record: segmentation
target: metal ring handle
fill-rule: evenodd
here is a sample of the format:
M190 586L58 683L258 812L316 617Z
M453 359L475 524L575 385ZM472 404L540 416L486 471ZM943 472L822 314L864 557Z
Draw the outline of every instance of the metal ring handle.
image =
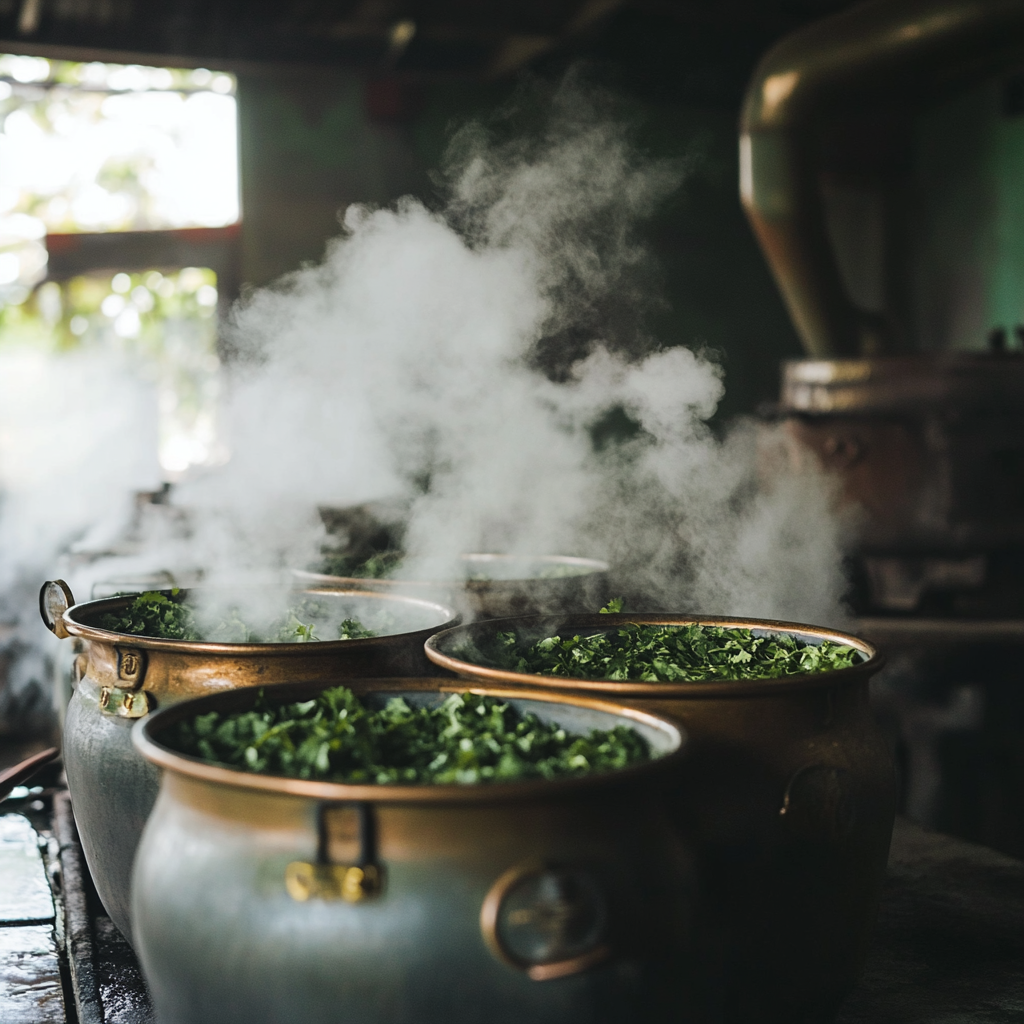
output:
M810 762L793 773L787 784L779 813L791 837L806 841L839 843L848 839L854 828L858 814L857 795L851 774L845 767Z
M64 624L63 613L75 604L75 600L71 590L67 583L61 579L45 582L40 589L39 596L39 608L41 617L46 627L60 639L66 638L70 635Z
M531 861L512 868L499 877L487 894L481 907L480 928L486 946L498 960L525 973L532 981L547 981L583 972L607 960L612 955L608 939L608 909L602 886L590 872L580 868L552 866L539 861Z

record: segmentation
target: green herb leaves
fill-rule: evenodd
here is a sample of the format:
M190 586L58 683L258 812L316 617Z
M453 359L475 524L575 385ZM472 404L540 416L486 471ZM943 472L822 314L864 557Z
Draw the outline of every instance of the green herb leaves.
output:
M251 772L344 783L410 784L468 784L554 778L620 769L652 758L647 742L625 725L583 736L571 734L530 714L520 714L511 705L492 697L455 693L435 707L413 707L400 698L392 698L382 710L368 709L349 689L336 686L305 702L271 706L261 694L253 711L223 715L214 711L177 724L168 744L183 753Z
M196 624L193 610L185 604L174 599L180 592L175 587L170 598L159 592L147 592L140 595L119 615L108 613L100 617L97 624L102 628L110 631L177 640L196 641L201 639Z
M338 630L338 639L345 640L358 639L376 636L378 634L375 631L365 628L359 620L354 618L346 618L340 624Z
M814 646L785 633L758 635L748 629L695 625L674 626L629 624L584 636L549 636L531 643L512 632L500 632L480 651L467 650L459 653L481 663L517 672L590 679L662 682L687 682L776 678L795 674L828 672L848 667L861 660L855 648L826 641ZM603 612L613 612L612 602Z
M403 552L398 550L386 550L376 552L364 559L357 558L338 550L324 547L322 551L323 559L309 568L313 571L328 575L352 578L386 578L398 569L404 557Z
M106 613L97 620L97 625L109 631L166 639L228 643L300 643L331 639L349 640L377 636L377 632L367 628L356 618L332 619L332 610L326 603L308 599L289 609L263 631L254 630L241 616L237 608L230 608L201 622L195 609L177 598L180 591L173 589L170 598L159 592L146 592L135 598L120 614Z

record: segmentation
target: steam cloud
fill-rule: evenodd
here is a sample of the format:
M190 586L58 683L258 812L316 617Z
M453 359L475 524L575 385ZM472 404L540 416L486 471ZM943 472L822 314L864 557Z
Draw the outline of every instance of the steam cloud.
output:
M447 203L437 211L410 197L387 209L350 206L324 261L250 297L234 314L229 340L243 360L230 399L232 460L223 472L183 492L183 499L222 524L204 558L255 567L271 553L281 566L310 560L319 540L310 518L316 503L343 505L394 494L412 498L412 513L406 543L413 571L424 578L446 576L459 552L568 553L608 558L617 569L618 586L646 606L827 622L842 621L841 537L825 480L811 471L791 472L778 457L772 480L757 479L765 460L750 425L736 427L722 441L706 426L724 390L718 365L685 347L666 347L644 333L644 312L654 300L644 289L650 262L634 227L683 182L685 165L645 160L632 146L627 125L607 115L604 98L570 80L555 94L544 130L525 139L498 143L476 124L454 137L444 175ZM595 445L595 426L613 421L617 409L639 428L630 436Z
M132 491L158 489L156 390L140 380L136 367L123 355L92 350L59 355L16 348L0 353L0 664L6 669L7 685L0 693L0 731L23 735L41 731L52 716L51 660L61 648L40 622L36 597L42 579L63 576L87 599L91 582L84 574L108 574L114 553L121 547L133 516ZM111 557L87 565L75 555L77 549L111 552Z
M176 500L190 511L191 536L176 535L162 516L135 526L148 541L133 557L79 568L56 556L74 536L93 547L119 535L128 520L128 493L156 484L153 396L103 356L83 354L73 374L65 361L37 393L9 383L26 407L8 435L23 436L32 423L39 451L3 453L0 477L6 496L0 519L0 585L17 638L31 637L11 680L43 678L33 592L42 576L69 571L82 599L103 572L203 568L211 576L286 569L312 561L325 537L315 509L398 495L412 502L406 545L412 571L425 578L446 576L459 552L564 553L607 558L631 607L761 616L837 624L843 621L842 534L826 479L812 470L789 467L769 433L739 423L721 439L706 425L723 393L722 371L712 360L685 347L668 347L645 332L645 312L658 301L649 288L651 261L634 228L685 180L686 163L647 160L631 145L628 125L609 113L607 99L569 79L554 95L543 130L503 143L475 124L455 135L441 179L447 199L439 210L407 197L388 209L350 206L322 264L302 269L237 305L225 339L234 353L224 417L231 460L179 484Z

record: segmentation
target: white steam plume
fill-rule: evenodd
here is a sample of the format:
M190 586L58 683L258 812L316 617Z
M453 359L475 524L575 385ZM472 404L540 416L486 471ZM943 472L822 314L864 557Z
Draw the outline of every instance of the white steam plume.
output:
M51 716L51 658L59 646L40 621L36 596L43 579L67 575L80 598L88 600L93 574L103 570L66 553L71 545L99 551L117 548L132 517L132 492L159 488L155 389L140 380L137 367L125 356L92 350L55 354L13 346L0 353L0 666L7 683L0 691L0 732L30 734L45 728Z
M177 500L191 513L192 537L183 537L173 516L133 511L131 493L157 488L155 395L121 356L85 351L61 357L8 350L0 362L0 657L8 663L8 685L0 696L0 728L24 728L44 716L54 642L38 621L34 595L43 578L65 574L82 600L95 580L156 570L280 570L310 562L325 538L315 508L400 495L412 504L406 542L414 573L445 576L459 552L564 553L608 558L630 606L754 615L839 624L842 620L841 533L826 480L769 452L778 439L742 423L720 439L706 425L722 395L722 373L713 361L684 347L668 347L645 331L645 313L658 302L650 259L634 227L684 180L684 164L644 160L604 98L569 81L554 97L545 127L502 144L474 125L454 138L444 178L447 200L439 210L407 197L388 210L350 207L323 263L298 272L239 304L226 341L236 354L225 413L232 459L181 484ZM142 515L148 546L123 543L133 515ZM72 541L85 550L119 552L104 560L67 554ZM614 423L633 427L614 437Z
M239 355L229 396L230 464L182 489L182 499L197 515L195 558L210 569L299 565L312 558L320 539L313 508L404 493L413 503L406 544L414 569L426 577L443 573L459 552L564 553L609 557L633 600L656 607L827 622L841 621L840 533L822 477L781 469L760 483L754 431L741 426L719 440L706 425L722 395L722 372L711 360L684 347L665 348L643 330L648 259L633 230L682 180L681 165L644 160L631 145L626 128L599 109L605 103L570 82L555 96L546 129L523 141L496 144L479 126L464 130L454 140L447 176L449 201L439 212L410 197L385 210L351 206L325 260L249 297L235 312L229 342ZM623 410L637 430L598 449L593 428Z

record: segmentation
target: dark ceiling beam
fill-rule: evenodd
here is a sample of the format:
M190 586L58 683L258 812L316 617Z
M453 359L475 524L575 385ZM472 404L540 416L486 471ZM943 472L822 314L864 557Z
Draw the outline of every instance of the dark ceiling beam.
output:
M256 74L267 71L269 67L297 70L310 65L284 62L271 64L264 61L249 61L236 59L213 59L209 57L165 52L155 50L117 49L108 47L56 44L25 40L15 37L5 38L0 34L0 53L11 53L84 63L95 61L111 63L176 68L193 68L206 67L213 70L244 74Z
M630 0L631 9L652 16L661 17L685 26L725 26L750 31L778 31L779 27L807 23L853 5L858 0L779 0L773 3L762 0L664 0Z
M664 33L683 39L709 32L722 39L763 38L766 46L796 25L849 5L852 0L503 0L358 0L346 3L319 0L73 0L0 0L0 50L75 60L100 60L188 67L201 66L252 74L269 68L334 67L409 79L505 77L542 58L562 59L609 35L609 25L621 25L634 35L646 32L656 49Z
M488 78L500 78L510 75L539 57L561 48L570 46L581 38L598 31L618 10L625 6L626 0L584 0L562 32L556 35L541 35L511 34L503 42L496 52L486 73Z
M509 39L522 39L497 29L475 29L456 24L419 25L409 19L388 25L341 22L316 35L289 27L238 25L229 37L215 30L197 32L182 45L172 46L161 31L135 31L131 25L112 27L86 26L64 38L62 33L44 31L30 38L20 37L0 20L0 52L14 52L60 59L85 61L97 59L120 63L138 63L185 67L212 66L225 71L253 71L262 66L340 66L372 72L387 70L412 77L437 74L478 75L493 63L494 57Z

